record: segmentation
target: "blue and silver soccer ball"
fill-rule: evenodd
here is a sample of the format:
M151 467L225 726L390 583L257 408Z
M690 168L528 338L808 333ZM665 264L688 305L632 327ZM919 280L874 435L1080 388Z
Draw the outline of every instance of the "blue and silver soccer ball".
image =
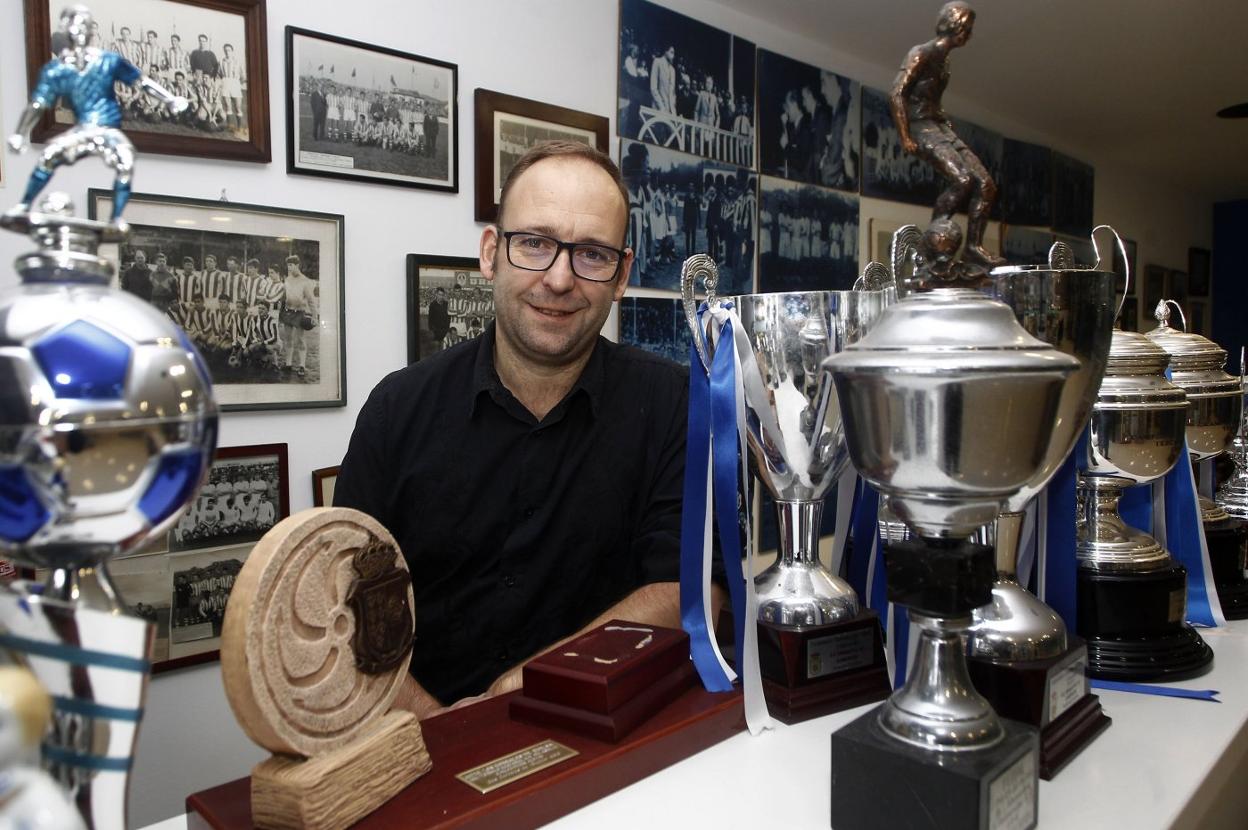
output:
M192 499L207 473L216 444L217 412L206 367L186 335L163 313L137 297L97 284L26 284L0 299L0 551L22 564L50 569L87 567L131 551L171 527Z

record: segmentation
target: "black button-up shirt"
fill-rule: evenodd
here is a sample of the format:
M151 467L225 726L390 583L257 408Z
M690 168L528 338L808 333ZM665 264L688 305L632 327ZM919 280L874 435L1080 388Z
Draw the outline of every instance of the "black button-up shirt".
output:
M412 572L416 609L416 636L411 671L424 688L444 703L483 692L505 669L575 631L642 584L677 580L688 392L688 369L638 349L600 338L580 378L564 399L539 422L501 383L493 363L494 326L484 334L389 375L378 384L361 411L335 487L334 505L357 508L374 516L396 536Z

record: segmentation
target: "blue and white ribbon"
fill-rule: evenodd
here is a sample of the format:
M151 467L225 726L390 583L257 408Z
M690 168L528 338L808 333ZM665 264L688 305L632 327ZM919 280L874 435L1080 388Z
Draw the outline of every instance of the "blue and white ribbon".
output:
M910 622L906 608L892 603L888 599L886 571L883 546L878 521L879 495L869 484L858 478L854 496L852 522L853 552L847 567L848 581L869 608L877 611L884 634L885 658L888 671L894 688L899 688L905 682L907 666L912 657Z
M754 550L750 534L742 532L739 515L743 515L745 528L750 526L748 499L740 499L743 513L738 513L739 495L748 479L748 456L745 421L745 387L751 387L751 396L766 394L744 327L730 305L718 304L709 310L704 303L698 314L700 332L704 314L711 314L712 358L709 373L701 361L696 345L691 346L690 407L683 510L680 590L682 623L691 640L691 656L705 687L712 692L729 691L737 677L714 642L710 600L712 562L711 521L717 515L721 552L733 611L738 672L742 682L747 726L754 735L773 725L763 695L758 656L757 629L758 604L753 582Z
M1077 504L1076 491L1079 460L1087 457L1089 430L1085 427L1073 450L1034 501L1036 517L1035 561L1037 596L1060 615L1071 632L1077 630L1077 574L1076 537ZM1025 572L1019 562L1020 578Z

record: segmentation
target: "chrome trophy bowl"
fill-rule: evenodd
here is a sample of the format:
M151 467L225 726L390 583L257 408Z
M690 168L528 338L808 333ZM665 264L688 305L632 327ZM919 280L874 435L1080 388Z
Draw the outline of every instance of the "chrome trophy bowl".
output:
M699 255L687 260L683 282L685 305L694 338L708 365L714 352L709 331L710 313L703 315L704 331L697 321L693 286L697 277L705 278L708 306L732 306L750 342L754 365L742 369L761 378L761 386L745 385L745 416L753 470L776 502L779 524L779 550L776 562L755 579L760 620L795 630L842 621L860 613L860 601L849 584L823 567L817 554L823 500L848 462L840 410L830 383L824 382L820 369L824 359L860 339L879 317L890 299L890 291L839 291L754 294L724 297L715 296L715 266L708 256Z
M994 520L999 510L1043 468L1066 379L1080 367L1078 360L1029 335L1018 324L1010 308L971 289L943 288L908 296L888 308L868 336L823 363L833 378L842 407L850 456L860 475L888 499L889 509L923 540L927 553L959 545L983 525ZM906 683L880 708L880 725L887 733L908 744L940 751L976 750L995 745L1005 736L999 718L969 680L963 635L972 622L970 609L943 617L911 607L910 618L920 629L920 637Z
M1114 272L1087 269L1008 266L991 271L992 282L983 291L1009 306L1020 324L1030 335L1079 360L1079 366L1063 388L1051 439L1044 462L1037 474L1009 500L996 521L995 538L998 578L993 590L993 603L974 611L975 624L967 636L968 654L1002 662L1051 658L1062 654L1067 646L1067 630L1060 616L1017 582L1018 548L1026 504L1044 488L1070 453L1088 420L1107 366L1115 313Z

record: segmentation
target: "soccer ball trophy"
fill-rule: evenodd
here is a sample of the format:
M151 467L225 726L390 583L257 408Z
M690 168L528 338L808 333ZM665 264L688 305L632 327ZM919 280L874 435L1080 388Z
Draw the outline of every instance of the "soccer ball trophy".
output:
M164 314L134 296L109 288L114 266L98 254L99 244L124 239L126 227L120 218L133 173L133 149L119 129L113 81L152 84L119 55L85 46L92 17L84 8L72 6L60 18L72 45L46 66L10 146L22 150L30 127L62 95L72 102L79 123L47 145L20 205L0 218L0 227L31 236L38 248L15 262L23 284L0 298L0 551L20 564L50 571L46 585L18 581L0 591L0 644L31 669L52 696L56 711L42 750L44 767L66 788L89 828L125 828L126 789L148 676L152 624L130 613L110 580L106 565L111 558L133 552L171 527L201 485L215 448L217 415L207 370L186 335ZM30 208L57 166L88 154L99 154L118 173L111 224L75 218L69 198L53 192L34 212Z

